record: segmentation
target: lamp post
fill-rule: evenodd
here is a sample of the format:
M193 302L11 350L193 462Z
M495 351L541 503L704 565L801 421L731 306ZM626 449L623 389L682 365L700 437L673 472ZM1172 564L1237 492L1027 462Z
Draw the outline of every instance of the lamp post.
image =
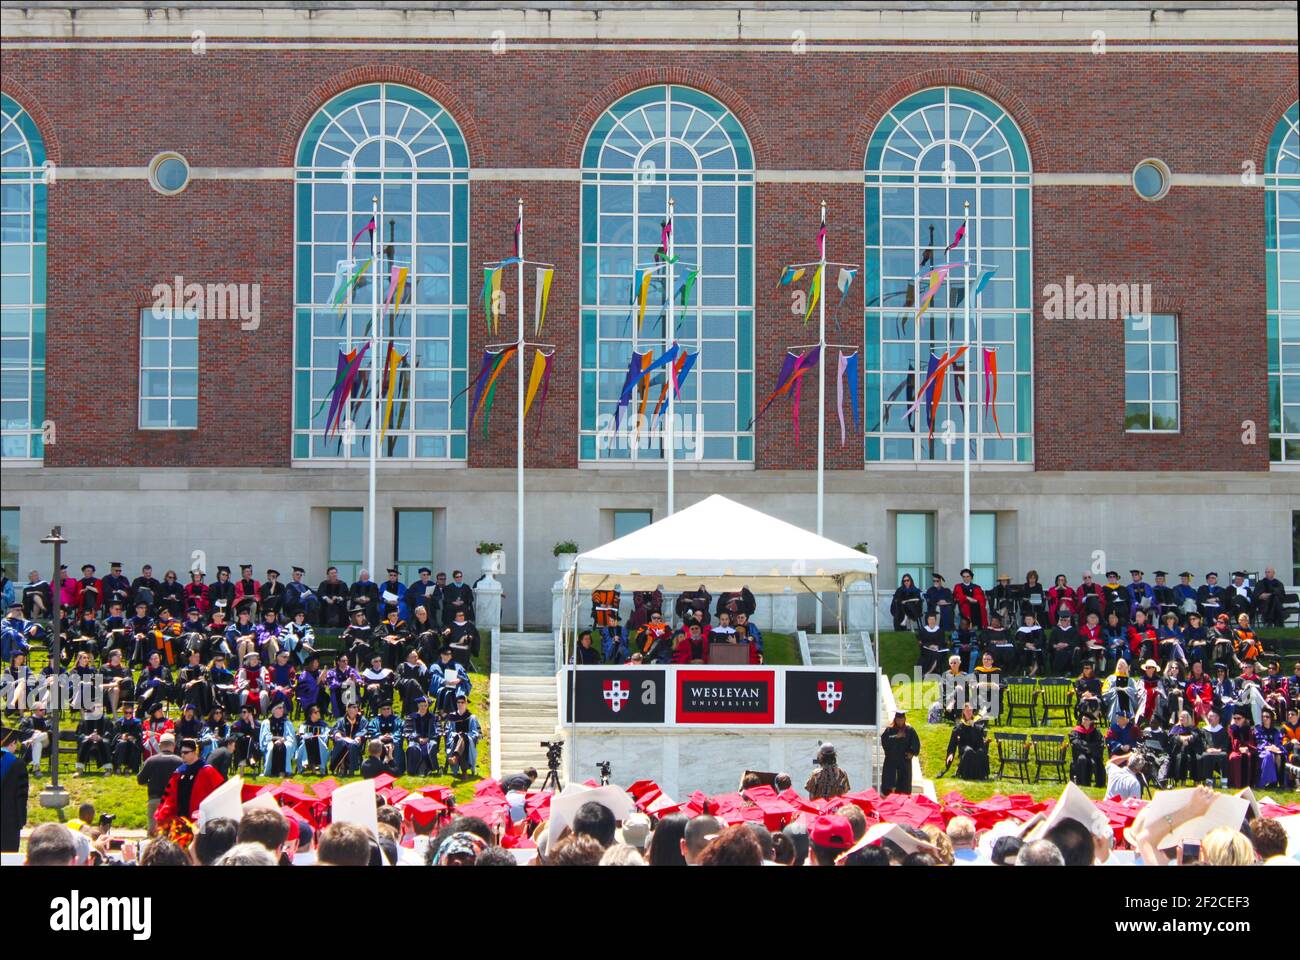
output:
M66 789L59 785L59 741L61 710L63 699L63 678L59 671L61 659L61 596L63 576L61 570L61 547L69 541L61 535L61 526L54 526L47 537L42 538L40 543L53 545L54 574L52 579L53 593L51 606L50 657L52 687L50 693L52 709L50 713L51 724L49 757L51 776L50 782L42 790L39 797L41 807L61 810L69 804L69 797Z

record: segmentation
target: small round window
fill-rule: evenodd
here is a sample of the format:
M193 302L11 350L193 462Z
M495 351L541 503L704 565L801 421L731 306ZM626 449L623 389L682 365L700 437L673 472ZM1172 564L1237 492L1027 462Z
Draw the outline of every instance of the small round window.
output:
M156 191L165 195L170 195L178 193L185 189L190 179L190 168L184 157L175 153L161 153L154 158L149 167L149 182Z
M1138 195L1145 200L1154 201L1161 199L1168 193L1171 182L1171 174L1167 165L1158 159L1150 158L1142 161L1134 168L1132 178L1133 186Z

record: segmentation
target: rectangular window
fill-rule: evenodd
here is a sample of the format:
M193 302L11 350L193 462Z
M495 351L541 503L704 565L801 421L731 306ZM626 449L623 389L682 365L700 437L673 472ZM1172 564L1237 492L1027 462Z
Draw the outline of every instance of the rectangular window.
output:
M615 510L613 518L614 524L614 535L615 540L651 524L652 520L652 510Z
M338 567L339 578L349 583L356 581L363 562L364 510L357 509L331 509L330 513L329 532L329 554L328 565Z
M996 583L997 573L997 517L995 513L971 513L971 566L974 582L988 589Z
M195 311L166 309L150 307L141 310L139 382L139 428L144 430L155 429L196 429L198 406L198 317Z
M0 512L0 566L4 567L6 573L15 584L25 582L25 578L19 576L22 572L19 563L19 536L20 512L18 508L3 508Z
M901 582L903 574L910 574L917 585L923 590L928 588L934 570L935 542L935 517L933 513L897 513L896 518L896 581Z
M418 571L421 566L433 568L433 546L434 512L430 510L397 510L396 516L395 557L400 579L408 584L418 579Z
M1130 316L1125 320L1125 429L1129 432L1178 432L1180 428L1179 390L1179 371L1177 317L1168 313L1148 316Z

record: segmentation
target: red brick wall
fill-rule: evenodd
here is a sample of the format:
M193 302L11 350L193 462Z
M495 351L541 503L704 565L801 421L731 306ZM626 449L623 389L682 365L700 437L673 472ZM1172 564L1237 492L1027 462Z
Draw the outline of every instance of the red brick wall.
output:
M1025 131L1035 172L1127 172L1143 156L1161 156L1176 173L1237 174L1247 158L1260 165L1268 131L1296 94L1295 61L1284 54L1201 53L1086 54L905 52L882 54L728 50L668 52L534 50L515 44L499 57L482 50L393 52L266 50L35 50L8 42L3 88L31 110L65 166L143 166L160 150L176 149L197 166L289 166L302 125L319 104L351 84L385 78L425 89L457 116L477 167L573 167L592 119L620 94L652 82L690 82L722 100L747 125L759 169L860 169L867 138L881 113L904 95L935 83L961 83L994 97ZM47 464L286 465L289 461L292 197L288 181L195 181L181 196L162 198L141 181L62 181L50 189L48 410L59 431ZM1165 439L1127 437L1122 430L1122 336L1116 324L1035 321L1037 468L1267 469L1262 196L1239 189L1177 188L1159 204L1142 203L1126 188L1042 187L1034 192L1034 291L1072 274L1082 283L1152 282L1155 293L1182 314L1183 433ZM522 194L529 213L528 255L557 265L544 339L560 346L542 431L529 453L529 465L563 467L576 464L578 332L578 184L475 181L471 190L471 299L479 292L478 262L507 253L516 200ZM194 281L262 283L262 328L246 333L236 321L203 325L200 430L188 433L136 432L137 319L152 285L179 273ZM830 257L855 262L862 260L862 189L856 185L761 184L756 193L756 400L770 390L783 346L812 339L774 284L781 264L810 257L819 199L830 203ZM801 444L793 449L788 401L770 411L758 430L756 462L762 468L810 468L815 459L815 379L803 395ZM512 465L514 376L504 376L488 441L470 439L470 465ZM828 312L830 338L861 342L861 281L842 310ZM839 448L833 405L827 408L829 466L860 469L860 444ZM487 337L481 314L471 316L471 376ZM1262 437L1254 448L1239 444L1241 420L1255 419Z

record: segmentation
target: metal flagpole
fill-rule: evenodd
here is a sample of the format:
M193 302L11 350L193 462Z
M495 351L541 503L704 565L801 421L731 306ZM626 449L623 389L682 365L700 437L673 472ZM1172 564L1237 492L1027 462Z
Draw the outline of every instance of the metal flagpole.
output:
M963 568L969 568L971 563L971 501L970 478L970 445L971 439L970 416L970 402L972 384L973 360L969 350L971 342L971 313L969 247L969 230L966 230L963 241L964 311L965 381L963 402ZM964 201L964 223L969 223L969 201Z
M667 236L665 251L667 262L666 288L667 294L667 307L664 331L664 352L670 350L675 334L674 311L673 307L675 274L673 259L675 244L673 233L674 200L670 198L668 203ZM674 400L673 369L674 363L670 362L666 367L665 375L668 379L668 395L666 429L667 459L667 515L672 516L674 512L675 493L674 480L675 453L674 444Z
M819 294L819 333L818 348L819 352L817 462L816 531L819 536L823 535L824 507L824 464L825 450L824 429L825 371L827 362L825 334L826 236L820 238L819 272L821 287ZM816 633L821 634L823 625L821 593L817 597L815 624ZM826 224L826 202L822 200L820 224Z
M516 253L518 260L518 282L517 397L517 595L517 628L520 633L524 633L524 569L525 565L524 518L524 457L525 453L524 408L524 340L525 336L524 319L523 202L521 197L518 202L517 246Z
M374 581L376 574L376 479L378 434L377 423L379 406L378 393L381 388L379 329L380 238L379 233L380 216L378 212L379 197L377 193L372 199L372 233L371 237L372 267L371 369L368 498L367 502L368 538L367 563L370 576Z

